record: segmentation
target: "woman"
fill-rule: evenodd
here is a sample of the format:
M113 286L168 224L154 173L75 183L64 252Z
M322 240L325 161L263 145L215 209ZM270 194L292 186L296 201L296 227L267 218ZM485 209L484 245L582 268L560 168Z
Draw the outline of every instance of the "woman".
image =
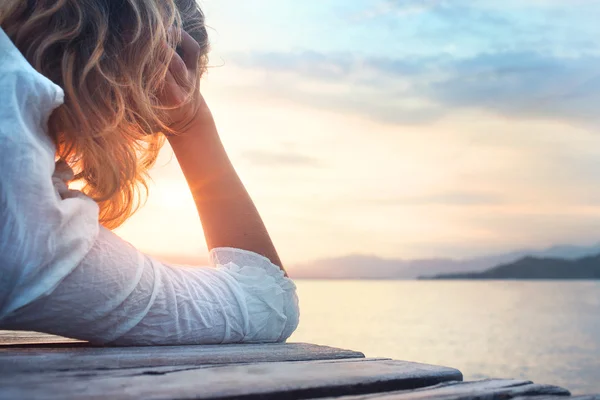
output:
M33 330L114 345L183 344L284 341L298 324L298 306L294 283L288 278L259 215L224 151L210 112L198 89L208 48L204 17L194 0L4 0L0 6L0 232L0 329ZM169 266L143 254L108 230L119 226L135 211L140 197L138 191L165 138L169 141L191 189L202 224L214 268ZM70 190L66 184L74 178L84 183L81 191Z

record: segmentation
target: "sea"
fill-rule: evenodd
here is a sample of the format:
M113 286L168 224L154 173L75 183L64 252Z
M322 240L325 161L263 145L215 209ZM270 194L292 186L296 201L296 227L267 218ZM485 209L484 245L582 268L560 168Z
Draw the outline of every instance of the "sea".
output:
M389 281L297 280L301 311L300 325L289 341L314 343L361 351L368 357L385 357L453 367L462 370L465 380L492 378L515 378L565 387L575 394L600 393L600 281Z

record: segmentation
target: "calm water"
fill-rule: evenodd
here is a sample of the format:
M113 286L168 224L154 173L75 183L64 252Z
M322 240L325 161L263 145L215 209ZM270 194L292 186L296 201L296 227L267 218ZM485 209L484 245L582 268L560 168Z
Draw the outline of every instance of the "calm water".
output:
M297 281L302 309L301 325L290 340L310 342L363 351L369 357L381 356L451 366L460 369L467 379L498 378L523 378L540 383L548 383L566 387L576 394L595 392L600 394L600 282L510 282L506 281L484 282L374 281L305 281Z

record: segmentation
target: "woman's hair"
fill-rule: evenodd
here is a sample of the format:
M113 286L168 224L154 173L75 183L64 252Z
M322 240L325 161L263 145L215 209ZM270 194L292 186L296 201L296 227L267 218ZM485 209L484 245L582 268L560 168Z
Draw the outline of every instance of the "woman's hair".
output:
M75 170L76 178L83 182L83 191L100 205L100 223L111 229L120 225L137 210L148 189L146 181L148 169L153 165L164 140L164 135L158 133L169 130L164 118L165 112L157 98L163 84L173 52L181 38L181 28L189 33L201 46L200 75L205 68L208 49L208 40L202 12L194 0L0 0L0 25L34 68L65 90L65 103L54 112L49 121L49 131L57 146L57 157L65 161Z

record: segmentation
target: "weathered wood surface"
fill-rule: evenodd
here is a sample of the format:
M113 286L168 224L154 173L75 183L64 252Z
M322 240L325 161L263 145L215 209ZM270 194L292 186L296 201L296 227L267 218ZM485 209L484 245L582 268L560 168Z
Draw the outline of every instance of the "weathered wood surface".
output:
M57 348L35 347L0 347L0 374L22 372L37 372L128 368L174 366L189 366L242 363L342 359L365 358L362 353L325 346L301 343L277 344L244 344L192 346L128 347L121 348L113 347L61 347Z
M0 378L0 399L30 398L51 400L88 399L106 398L115 399L221 399L225 398L246 399L291 399L324 397L418 388L446 381L462 380L462 374L455 369L408 362L387 360L352 359L324 361L261 363L181 368L167 372L151 368L133 371L123 370L85 372L53 372L33 374L3 374Z
M421 400L425 399L446 400L465 400L470 399L502 400L519 398L523 400L540 400L540 396L546 396L553 400L562 399L570 394L568 390L556 386L535 384L530 381L490 379L472 382L446 382L434 386L407 391L397 391L385 393L347 396L335 399L344 400ZM536 396L531 398L525 396ZM330 397L328 400L334 399Z
M569 397L565 399L565 397L553 396L543 396L543 395L532 397L528 397L524 396L511 399L512 400L600 400L600 394L595 395L578 395Z
M375 400L561 400L570 394L567 390L554 386L535 384L529 381L515 380L487 380L475 382L462 382L462 374L456 369L385 359L367 359L359 352L301 343L283 344L141 347L91 347L87 343L64 338L27 332L0 332L0 400L15 399L181 399L308 399ZM600 400L600 396L572 396L568 400Z
M4 331L0 330L0 346L11 346L31 344L54 345L64 344L85 343L86 342L54 335L43 334L35 332L17 331Z

